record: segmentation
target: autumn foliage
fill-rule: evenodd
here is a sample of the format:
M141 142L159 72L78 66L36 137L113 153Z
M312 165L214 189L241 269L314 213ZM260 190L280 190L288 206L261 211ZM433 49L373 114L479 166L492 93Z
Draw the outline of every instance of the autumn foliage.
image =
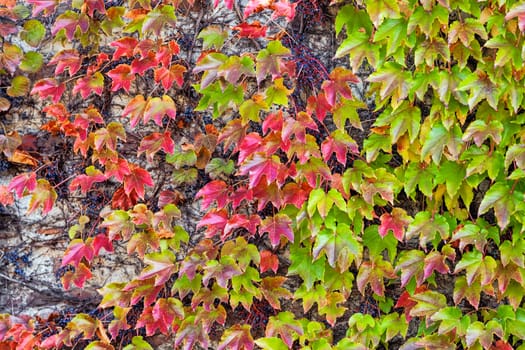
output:
M1 80L9 86L0 95L0 113L8 113L15 98L32 98L43 106L40 136L62 138L75 172L55 182L45 175L50 161L25 147L20 130L3 129L0 138L1 158L18 167L9 184L0 187L0 203L7 207L28 195L28 213L49 214L72 194L84 199L69 231L70 242L61 261L64 289L83 288L96 272L94 261L105 254L122 254L117 245L143 261L143 270L132 279L103 285L97 312L73 314L64 325L52 318L41 322L6 314L0 315L0 347L8 349L53 349L79 347L90 349L152 349L148 338L160 334L167 335L175 348L260 349L362 349L384 347L411 349L524 349L525 332L525 245L524 60L525 3L519 1L393 0L337 1L272 0L226 1L131 0L11 1L0 1L2 48L0 56ZM318 57L307 38L316 28L337 35L328 58ZM197 200L199 221L189 225L184 217ZM216 24L213 11L230 14L236 20ZM60 49L48 57L40 51L50 40ZM195 34L183 30L198 20Z

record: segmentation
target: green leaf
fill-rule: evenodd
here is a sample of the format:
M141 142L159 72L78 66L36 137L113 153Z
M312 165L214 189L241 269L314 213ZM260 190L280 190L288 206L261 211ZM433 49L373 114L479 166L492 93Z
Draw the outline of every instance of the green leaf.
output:
M439 164L444 148L447 143L449 139L449 131L440 123L435 123L430 132L423 145L421 152L421 158L422 162L428 155L431 155L434 163Z
M447 192L450 197L454 197L458 192L464 180L466 175L466 171L464 167L460 164L456 162L450 161L445 161L439 166L437 175L436 180L437 183L445 183L446 185Z
M317 235L313 249L313 258L318 259L321 253L324 252L331 267L336 268L336 267L341 271L346 271L354 260L359 262L362 257L362 245L358 242L356 237L347 224L339 223L335 231L328 229L321 230Z
M365 0L365 4L369 15L373 23L376 28L382 23L383 19L388 18L400 18L400 11L398 3L396 0Z
M338 304L340 304L346 301L346 300L342 294L338 292L332 292L327 294L326 299L322 304L322 305L319 309L319 314L325 315L327 321L332 327L335 325L337 318L343 316L347 308Z
M123 350L153 350L153 347L148 343L144 340L142 336L134 336L131 343L123 348Z
M430 197L432 196L432 191L434 187L434 182L433 180L436 175L436 167L433 163L429 164L413 162L409 162L406 169L404 173L404 189L406 194L413 199L416 193L416 185L419 189L425 196Z
M224 42L228 36L228 32L223 28L217 25L210 25L202 30L199 34L197 38L199 39L203 39L203 49L208 50L212 48L220 49L223 46Z
M35 19L32 19L25 22L22 30L19 37L31 46L36 47L40 44L45 36L46 30L44 25L40 21Z
M370 42L370 37L368 33L360 31L357 31L348 36L341 44L336 51L334 58L335 59L350 55L350 60L351 66L354 71L357 71L365 59L371 64L375 66L378 61L380 56L379 51L379 47Z
M266 337L272 337L278 334L280 337L289 348L292 348L293 342L300 336L304 333L302 325L300 321L296 320L295 316L292 312L287 311L281 312L277 315L269 318L265 333Z
M30 79L25 76L18 75L11 80L11 84L12 85L7 88L7 92L8 96L15 97L19 97L24 96L29 92L30 84Z
M32 51L28 51L30 52L25 53L24 57L20 63L19 68L23 71L31 73L35 73L39 71L41 68L43 64L43 58L41 54L37 52Z
M508 185L507 182L496 182L485 194L480 204L478 211L478 216L485 213L493 207L499 228L504 229L509 224L511 216L516 211L515 202L515 197Z
M290 248L290 256L291 264L288 270L288 275L299 275L303 280L307 289L310 290L315 282L323 279L325 268L325 259L316 259L315 261L309 249L305 247L299 247L293 244Z
M279 338L275 337L263 337L265 338L260 338L256 340L255 339L255 344L264 350L289 350L288 346Z

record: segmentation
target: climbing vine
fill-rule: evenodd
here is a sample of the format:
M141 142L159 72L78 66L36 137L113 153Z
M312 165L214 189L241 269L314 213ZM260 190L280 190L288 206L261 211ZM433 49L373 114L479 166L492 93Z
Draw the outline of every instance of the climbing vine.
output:
M117 244L144 262L142 271L131 280L109 283L100 288L98 308L89 313L76 310L36 320L0 314L0 345L13 349L82 347L88 349L152 349L147 339L158 334L170 336L175 348L261 349L360 349L397 346L406 349L523 349L525 336L525 240L523 221L525 212L524 103L523 99L525 3L519 1L407 0L321 1L77 0L0 1L2 35L0 113L7 114L19 97L41 102L45 121L39 135L62 141L62 159L48 159L31 150L20 131L3 126L0 136L1 163L18 165L16 174L0 190L0 203L8 207L29 196L28 212L50 213L61 202L76 200L75 223L66 229L70 239L58 274L65 289L83 288L96 272L95 260L103 254L119 254ZM311 39L316 30L322 30L334 51L326 54L317 51ZM195 225L186 224L184 208L198 199L201 212ZM42 49L49 43L61 48L47 56ZM184 30L196 22L194 34ZM74 164L65 172L64 159Z

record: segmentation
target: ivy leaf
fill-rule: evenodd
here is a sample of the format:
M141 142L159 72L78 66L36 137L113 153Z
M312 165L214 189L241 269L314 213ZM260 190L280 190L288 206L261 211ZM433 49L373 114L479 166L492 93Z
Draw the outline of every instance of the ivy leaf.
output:
M199 34L197 38L199 39L203 39L203 49L207 50L213 48L220 49L223 45L225 41L228 36L228 32L217 25L210 25L202 30Z
M38 20L34 19L30 19L24 23L23 30L20 34L20 38L30 45L36 48L40 44L44 37L46 32L45 26Z
M240 32L237 34L241 37L253 39L264 37L266 36L267 26L263 26L259 21L254 21L250 23L246 22L242 22L242 23L232 28L234 30Z
M100 96L102 94L104 87L104 78L102 74L98 71L82 78L77 79L76 83L73 88L73 94L80 93L83 99L86 99L92 92Z
M303 335L303 328L301 322L295 319L295 315L288 311L284 311L286 312L281 312L275 316L271 316L266 327L265 334L266 337L271 337L279 335L280 337L288 347L288 348L292 348L293 343L299 336Z
M512 193L506 182L496 182L485 194L480 204L478 211L478 215L481 215L485 213L491 208L493 208L497 221L498 225L502 230L509 224L511 215L516 211L515 202L515 193Z
M401 271L401 286L403 287L408 284L412 277L414 277L418 287L422 284L425 279L423 272L425 255L423 251L412 249L411 250L403 251L399 254L399 258L395 268L396 272Z
M42 205L42 214L45 215L52 209L55 202L58 196L53 186L45 179L38 179L36 187L31 196L28 209L28 214L33 212L37 208Z
M278 156L274 155L270 156L260 153L256 153L242 164L239 169L239 175L248 175L250 182L250 187L256 187L264 176L266 181L264 182L268 185L277 179L282 165Z
M395 0L366 0L365 2L367 9L367 11L373 23L376 28L382 23L384 18L399 18L400 10L398 4Z
M33 5L32 16L36 18L40 12L43 12L43 17L47 17L54 13L59 2L58 0L28 0L26 1L32 5Z
M449 225L447 221L442 215L435 214L433 218L428 211L425 211L417 213L412 222L408 227L405 239L408 240L419 234L419 243L422 248L426 248L427 242L435 238L436 233L439 233L441 239L445 239L449 237Z
M349 70L342 67L336 67L329 75L330 80L325 80L321 87L324 90L326 98L330 105L335 105L336 101L336 97L339 96L351 100L352 98L352 90L348 84L351 83L358 84L361 80L356 76Z
M175 144L173 140L169 131L163 133L159 133L155 132L142 138L138 150L138 155L145 152L147 158L149 162L153 162L153 157L156 153L162 149L168 154L174 153Z
M72 263L76 268L84 257L89 263L93 259L94 255L94 251L92 245L88 244L81 239L76 239L71 241L66 250L62 259L62 267Z
M282 286L285 281L286 283L287 278L282 276L278 276L272 277L268 276L263 278L260 284L260 289L263 296L274 309L279 310L281 309L280 299L289 299L293 296L290 291Z
M359 154L358 146L356 142L345 132L340 129L338 129L333 132L322 142L321 147L321 151L325 162L329 162L328 161L334 152L335 153L337 161L343 165L346 165L347 153L350 152L353 154Z
M166 91L172 88L174 82L176 82L178 87L181 88L184 82L184 75L187 70L186 67L179 64L173 64L169 69L164 67L159 67L154 70L154 78L157 83L160 82Z
M27 173L23 173L13 178L10 182L8 186L8 191L15 191L15 192L19 198L22 198L26 189L30 192L33 192L37 187L37 181L35 172L31 172Z
M227 349L238 350L244 349L245 350L252 350L254 346L254 340L250 332L251 326L247 324L241 325L237 324L225 330L218 345L217 350L223 350Z
M401 65L393 62L387 62L379 69L368 77L368 81L381 84L379 95L383 101L384 100L392 96L391 104L395 109L408 95L408 82L410 79L410 72L405 71ZM383 1L381 0L372 0L375 1Z
M85 194L90 190L94 183L104 182L107 178L101 171L97 169L93 166L90 166L85 169L86 175L82 174L75 177L72 181L69 186L69 190L73 192L79 187L81 188L81 193Z
M505 17L505 20L509 20L517 17L518 19L518 23L519 27L522 32L525 32L525 4L521 2L517 2L519 3L516 3L510 8Z
M481 252L475 250L462 254L464 255L460 261L456 265L454 272L454 274L466 269L466 281L469 286L479 277L481 285L482 286L492 283L492 282L496 273L497 262L490 256L482 256Z
M354 260L358 262L362 259L362 246L358 241L348 224L343 223L339 223L334 231L327 228L322 230L317 234L313 250L313 255L314 259L318 259L321 253L324 252L330 267L337 268L341 271L347 270Z
M86 33L89 27L89 17L85 14L80 14L69 10L57 17L51 30L52 35L55 36L62 30L64 30L66 36L69 41L73 40L77 26L81 31L82 33Z
M205 286L209 285L209 281L214 278L219 286L223 288L227 288L229 280L233 277L242 274L242 272L239 268L236 262L232 258L227 256L222 256L220 262L216 260L209 260L203 268L204 270L203 283Z
M340 192L335 189L330 189L327 194L323 189L317 188L310 192L309 198L308 200L307 211L310 217L312 217L317 209L322 218L326 218L330 210L334 204L342 211L346 211L346 202Z
M493 110L498 110L498 102L502 93L502 91L495 82L492 81L485 71L479 70L470 74L461 82L457 88L458 91L469 91L470 93L468 100L469 109L472 110L480 102L485 99Z
M63 285L65 290L69 290L72 283L79 288L83 288L85 281L91 278L92 274L89 268L85 264L81 262L77 266L74 271L68 271L61 277L61 281Z
M466 169L462 164L455 162L447 160L440 165L436 178L436 183L445 183L447 191L450 197L455 197L462 185L466 177Z
M267 74L271 74L272 79L279 77L280 73L281 62L282 58L287 56L290 54L290 50L282 45L281 41L270 41L265 49L260 50L257 56L256 72L257 82L259 84L263 81Z
M155 287L164 285L164 284L171 276L176 270L176 265L174 264L176 260L175 255L169 250L165 250L161 252L148 253L144 257L144 263L148 265L137 278L138 280L143 281L153 277L155 278Z
M484 251L487 243L487 236L488 232L484 228L483 230L477 225L469 223L463 225L459 225L454 231L452 236L451 243L455 242L459 240L459 250L464 251L466 246L471 244L475 246L478 251Z
M269 236L272 246L276 247L280 242L282 236L286 237L288 241L294 243L294 234L291 228L292 221L287 215L279 213L275 215L267 218L263 220L259 229L259 234L261 235L267 232Z
M123 350L154 350L149 343L148 344L145 340L144 341L142 336L134 336L131 341L131 343L124 347Z
M130 174L125 176L123 181L125 193L128 195L133 191L137 193L140 198L144 198L145 191L144 187L146 186L153 187L154 185L153 181L149 172L139 166L129 162Z
M347 308L338 304L345 302L346 300L342 293L336 292L328 292L326 298L319 309L319 314L325 315L327 322L334 328L337 318L343 316Z
M142 33L152 32L159 36L161 31L166 24L168 24L175 28L177 20L174 7L171 5L162 5L157 7L151 11L145 16L142 26Z
M122 57L130 57L130 58L134 56L134 51L137 46L139 41L135 38L131 37L122 37L110 43L110 46L117 48L113 54L112 60L115 61Z
M74 49L69 49L67 50L62 50L55 54L51 60L47 65L56 65L55 71L55 75L58 75L62 73L68 68L70 78L71 77L78 72L80 68L82 63L82 59L79 55L78 51Z
M131 70L131 66L127 64L119 64L117 67L109 71L107 74L112 80L112 86L111 91L118 91L121 87L128 93L131 86L131 84L135 79L135 74Z
M403 241L404 232L406 228L411 222L411 217L407 215L406 211L401 208L393 208L391 214L389 213L382 214L380 218L381 224L378 230L379 234L384 238L390 230L393 232L395 238L399 241Z
M201 206L203 210L208 209L213 202L217 202L217 208L219 209L223 208L229 202L228 196L231 192L230 188L224 181L220 180L214 180L207 183L204 187L199 190L195 196L195 199L202 198Z
M291 264L288 270L288 275L299 275L303 280L307 290L311 290L315 281L322 280L325 272L325 261L323 258L314 260L309 249L304 247L299 247L292 245L290 249L290 256Z
M362 295L364 295L366 286L369 284L376 295L383 296L385 288L383 279L386 278L392 279L396 277L394 270L390 262L386 261L380 257L370 261L365 261L360 265L358 274L356 280L358 289Z
M195 322L195 316L192 315L185 318L182 322L178 329L176 334L174 346L178 346L184 342L183 350L190 350L194 348L194 345L199 344L204 348L209 348L209 339L208 334L205 330L202 323Z
M468 126L462 138L463 141L466 142L473 139L475 144L480 148L482 144L489 136L498 145L501 141L501 136L504 129L503 125L500 121L496 120L491 121L487 126L486 121L480 120L475 120Z
M443 309L447 306L446 298L443 294L433 291L428 290L420 293L415 293L410 297L415 303L414 307L410 311L410 315L414 317L424 317L430 319L434 315Z
M168 298L163 298L157 299L156 303L152 310L152 315L154 320L158 322L160 331L164 334L167 334L169 327L173 325L175 318L177 318L181 320L184 319L184 309L181 301L175 298L172 297Z
M163 126L163 120L162 120L165 115L172 119L176 119L176 109L175 104L172 98L167 95L163 95L162 98L158 97L149 98L145 107L143 116L144 124L148 122L152 118L158 126Z
M288 350L289 348L284 342L284 341L279 338L275 337L263 337L265 338L260 338L256 340L255 339L255 344L260 347L264 350Z
M22 71L30 73L37 73L41 68L43 64L43 57L41 53L33 51L30 51L25 53L24 57L20 63L19 67Z
M37 81L34 85L32 91L31 89L31 94L39 94L41 99L43 99L51 95L53 103L57 103L60 99L66 88L64 83L59 83L56 79L52 78L47 78L45 79L41 79Z
M271 269L276 274L279 266L279 260L277 256L270 251L268 250L264 250L260 252L260 272L263 273L266 271Z

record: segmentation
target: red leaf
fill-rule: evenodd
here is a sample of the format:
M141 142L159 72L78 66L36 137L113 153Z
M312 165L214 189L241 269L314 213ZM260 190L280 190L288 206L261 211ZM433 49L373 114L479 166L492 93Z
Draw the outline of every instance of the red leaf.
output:
M43 11L43 16L47 17L48 16L54 13L57 6L59 2L58 0L27 0L27 2L33 5L32 16L33 18L37 17L39 13Z
M64 254L61 265L62 267L66 265L71 264L77 267L84 257L89 263L93 259L94 253L93 247L91 245L87 244L81 239L76 239L71 241Z
M264 37L266 36L267 26L263 26L259 21L255 21L251 23L244 22L234 27L233 26L233 30L239 31L239 36L252 39Z
M92 18L95 10L96 10L100 12L100 14L105 14L106 12L104 2L103 0L84 0L84 6L86 6L88 15Z
M276 274L279 266L279 261L277 256L270 251L269 250L265 250L260 252L260 272L263 273L268 270L271 269Z
M94 74L85 76L84 78L77 79L76 83L73 88L73 94L80 93L83 99L86 99L92 92L100 96L102 94L104 87L104 79L103 75L99 72L95 72Z
M291 228L292 221L287 215L283 214L276 214L275 216L269 217L263 220L260 229L259 227L259 232L261 235L267 232L269 236L272 246L277 246L280 242L281 236L286 237L290 242L294 242L294 236L293 232Z
M79 14L72 11L68 11L57 17L51 30L52 35L55 36L60 30L64 29L66 36L69 41L73 40L76 29L79 27L82 32L85 33L89 27L89 18L84 14Z
M347 83L359 83L360 81L358 77L354 75L351 71L345 68L341 67L336 67L330 74L330 80L324 81L322 87L326 95L326 100L331 106L335 105L336 101L336 96L340 95L348 99L352 99L352 93L351 89Z
M250 332L251 326L247 324L241 325L237 324L227 329L226 329L216 350L223 350L227 349L236 350L252 350L254 347L254 340Z
M85 194L89 191L94 183L103 182L107 179L105 175L99 170L94 168L94 166L91 166L86 169L86 174L79 175L73 179L69 186L69 190L72 192L76 190L79 186L81 189L81 193Z
M228 215L225 209L219 210L213 210L204 215L197 225L197 229L203 226L207 226L205 233L206 237L210 238L220 232L223 232L228 220Z
M254 153L261 150L263 142L262 137L257 133L253 132L246 135L239 144L238 164L241 164L247 158Z
M142 281L150 278L155 277L155 287L160 286L164 284L171 276L176 270L176 265L174 264L176 259L173 253L169 249L161 252L155 253L146 254L144 257L144 263L148 265L137 278L137 279Z
M75 268L75 271L69 271L64 274L61 279L65 290L69 289L72 283L79 288L83 288L85 281L91 278L92 274L89 268L85 264L81 263Z
M170 89L175 81L180 89L184 82L184 74L187 70L186 67L179 64L174 64L168 69L164 67L159 67L154 70L154 78L157 83L160 82L166 91Z
M131 171L129 167L129 163L125 159L121 158L118 158L118 160L114 162L110 162L105 165L105 176L108 178L112 176L114 176L117 181L121 182L123 181L125 176L131 174Z
M34 191L37 187L36 172L31 172L29 173L24 173L17 176L12 179L9 184L8 188L9 192L14 190L18 197L21 198L24 193L25 188L30 192Z
M424 264L424 279L426 279L432 275L433 271L437 271L442 274L448 274L450 271L448 266L445 261L447 257L436 251L432 251L425 257Z
M166 153L170 154L174 152L175 145L169 131L162 133L153 133L147 136L142 139L138 151L138 155L145 152L149 162L153 162L153 157L159 150L163 149Z
M54 103L57 103L60 99L65 90L65 84L61 83L58 83L56 79L52 78L42 79L37 81L31 90L31 94L39 93L41 99L47 98L45 97L51 96Z
M101 233L94 237L92 245L93 247L93 252L95 256L99 256L100 249L104 248L107 252L113 252L113 245L106 234Z
M37 185L31 196L28 209L28 213L33 212L37 207L42 206L42 211L43 215L47 214L52 208L58 196L52 185L45 179L37 179Z
M135 74L131 73L131 66L124 64L119 64L118 66L107 73L107 74L112 80L112 87L111 91L116 91L122 88L128 93L131 86L131 84L135 79Z
M250 187L255 187L261 181L263 176L267 177L266 178L266 183L269 184L277 179L281 169L282 165L278 156L274 155L270 157L266 157L266 156L260 153L256 153L252 158L244 162L244 163L239 169L239 173L242 175L249 175L249 179Z
M142 76L148 70L153 68L157 66L159 62L158 62L154 52L149 52L147 56L142 58L136 58L132 61L131 66L131 72L134 74L138 74Z
M295 16L295 10L297 6L298 2L291 3L287 0L280 0L279 2L275 3L269 7L274 11L271 18L274 19L280 17L286 17L286 18L288 22L292 21Z
M306 182L303 182L300 187L297 183L291 182L285 185L282 190L283 203L288 204L292 204L298 208L301 208L304 203L307 199L311 190L311 189Z
M77 50L70 49L68 50L63 50L57 53L51 60L47 65L57 65L55 71L55 75L61 74L67 68L69 72L69 76L73 76L81 67L82 59L79 55Z
M307 112L311 114L314 110L318 119L321 123L325 118L327 113L330 112L332 105L328 101L326 96L324 92L320 92L317 96L309 96L307 103Z
M243 13L244 17L245 18L249 17L251 14L260 12L268 8L275 1L273 0L249 0L249 1L245 8Z
M397 308L404 308L404 312L406 317L407 323L408 321L409 323L412 318L410 314L411 309L418 303L412 299L411 296L408 291L403 291L399 298L394 307ZM428 288L424 285L415 288L414 294L421 293L428 290Z
M0 185L0 204L5 206L10 205L14 202L14 198L13 194L9 191L8 186L4 185Z
M112 60L114 61L118 60L121 56L129 57L133 57L135 48L138 44L138 40L134 38L130 37L124 37L110 43L110 46L116 47Z
M205 185L205 186L198 191L195 197L197 199L202 198L201 206L203 210L207 210L212 203L215 202L217 203L217 208L222 209L229 202L228 196L231 191L231 189L224 181L220 180L213 180Z
M147 106L147 102L142 95L136 95L132 100L128 102L122 114L123 118L129 115L130 119L130 125L134 128L144 116L144 112Z
M271 113L267 116L263 122L262 126L262 130L264 134L266 134L268 130L279 132L282 130L283 126L283 115L281 110L276 113Z
M385 237L388 233L391 229L394 235L394 236L398 241L402 241L406 227L410 224L411 221L405 210L400 208L393 208L392 214L386 213L380 216L381 224L378 229L380 236Z
M168 329L176 318L180 319L184 319L184 312L182 304L180 301L174 298L159 298L153 307L152 314L154 319L159 321L159 322L163 327L159 330L164 334L168 334Z
M233 4L234 0L224 0L224 2L226 5L228 9L232 10L233 8ZM217 6L220 0L214 0L214 7L218 7Z
M244 199L248 202L252 200L253 198L253 191L245 186L241 186L241 187L236 188L234 192L230 194L230 199L232 203L232 205L234 209L238 207Z
M153 187L154 183L149 172L139 166L132 163L129 163L130 174L125 176L123 180L124 184L124 189L125 193L129 196L132 191L135 190L139 198L144 198L145 191L144 187L146 186Z

